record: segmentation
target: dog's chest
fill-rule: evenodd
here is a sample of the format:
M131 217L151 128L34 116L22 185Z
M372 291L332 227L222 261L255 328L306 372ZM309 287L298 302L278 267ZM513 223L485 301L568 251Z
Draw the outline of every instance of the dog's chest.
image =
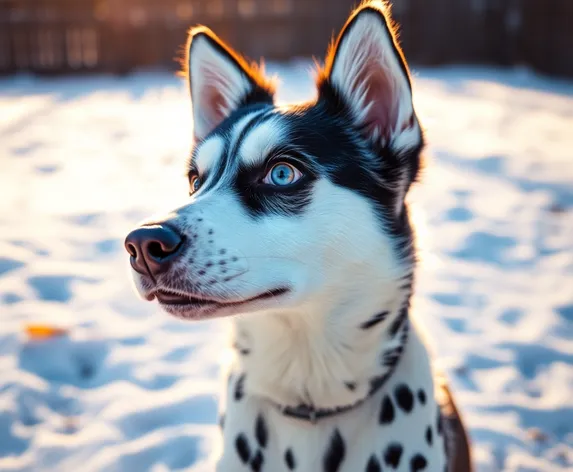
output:
M218 465L217 472L253 471L287 472L292 470L306 472L373 472L385 470L402 471L444 471L446 463L443 431L438 406L434 400L432 384L424 384L414 381L408 382L392 378L383 389L360 406L343 414L319 420L316 424L283 416L274 405L247 395L237 395L236 385L230 384L227 400L227 410L223 421L224 453ZM239 375L235 382L244 381Z

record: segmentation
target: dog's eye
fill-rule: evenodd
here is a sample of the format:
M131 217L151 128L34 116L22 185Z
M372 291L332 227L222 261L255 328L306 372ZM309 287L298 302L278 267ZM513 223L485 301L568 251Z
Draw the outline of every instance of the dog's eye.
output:
M202 182L201 181L200 177L198 175L194 174L189 177L190 190L189 191L190 195L191 195L197 191L200 187Z
M277 186L287 186L296 182L303 176L297 168L290 164L283 162L274 165L268 172L263 181L263 183Z

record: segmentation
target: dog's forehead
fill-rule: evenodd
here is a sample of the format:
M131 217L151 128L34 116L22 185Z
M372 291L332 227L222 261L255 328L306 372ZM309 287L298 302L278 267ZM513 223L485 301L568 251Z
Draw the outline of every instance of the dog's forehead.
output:
M225 141L222 136L216 135L212 135L206 139L195 149L194 162L195 167L202 172L204 172L213 167L220 161L225 149Z
M242 164L251 165L256 165L262 163L269 154L275 149L282 147L286 143L289 132L289 124L285 117L275 110L273 112L261 118L259 122L253 125L250 130L246 132L242 140L238 143L236 155Z
M273 149L283 146L288 139L289 131L289 122L282 110L269 107L268 109L258 110L239 117L230 123L226 123L225 127L209 136L195 148L193 158L194 166L201 172L207 172L221 164L225 160L229 159L234 163L252 166L263 162L268 155Z

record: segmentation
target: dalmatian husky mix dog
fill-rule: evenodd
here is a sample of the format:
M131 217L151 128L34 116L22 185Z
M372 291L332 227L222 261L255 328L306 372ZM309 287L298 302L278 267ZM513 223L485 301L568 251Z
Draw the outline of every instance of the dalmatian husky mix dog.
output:
M191 197L165 217L148 221L127 236L126 244L139 293L148 300L156 299L166 312L188 321L233 316L234 348L221 420L224 447L216 469L220 472L265 471L269 472L448 471L465 472L471 469L467 436L446 384L433 375L427 351L409 315L409 302L413 289L415 262L414 238L405 197L419 170L424 137L414 109L408 68L398 45L386 5L373 0L354 10L317 73L317 97L306 104L275 106L273 84L258 66L249 64L204 26L191 30L187 52L187 69L193 107L195 145L187 168Z

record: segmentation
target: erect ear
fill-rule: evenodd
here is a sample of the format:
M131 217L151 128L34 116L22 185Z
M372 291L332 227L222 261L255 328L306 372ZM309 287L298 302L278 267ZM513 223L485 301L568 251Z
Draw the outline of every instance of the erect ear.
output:
M186 62L192 102L194 125L194 135L196 140L202 140L216 127L235 110L244 105L255 103L273 103L274 87L272 82L263 75L262 68L255 65L250 65L240 56L230 48L209 29L205 27L197 27L190 31L188 41Z
M381 1L371 1L358 8L350 17L327 56L325 68L318 82L328 82L350 112L353 120L359 129L373 142L388 146L397 151L420 145L422 139L420 129L414 112L408 68L396 38L387 8Z

